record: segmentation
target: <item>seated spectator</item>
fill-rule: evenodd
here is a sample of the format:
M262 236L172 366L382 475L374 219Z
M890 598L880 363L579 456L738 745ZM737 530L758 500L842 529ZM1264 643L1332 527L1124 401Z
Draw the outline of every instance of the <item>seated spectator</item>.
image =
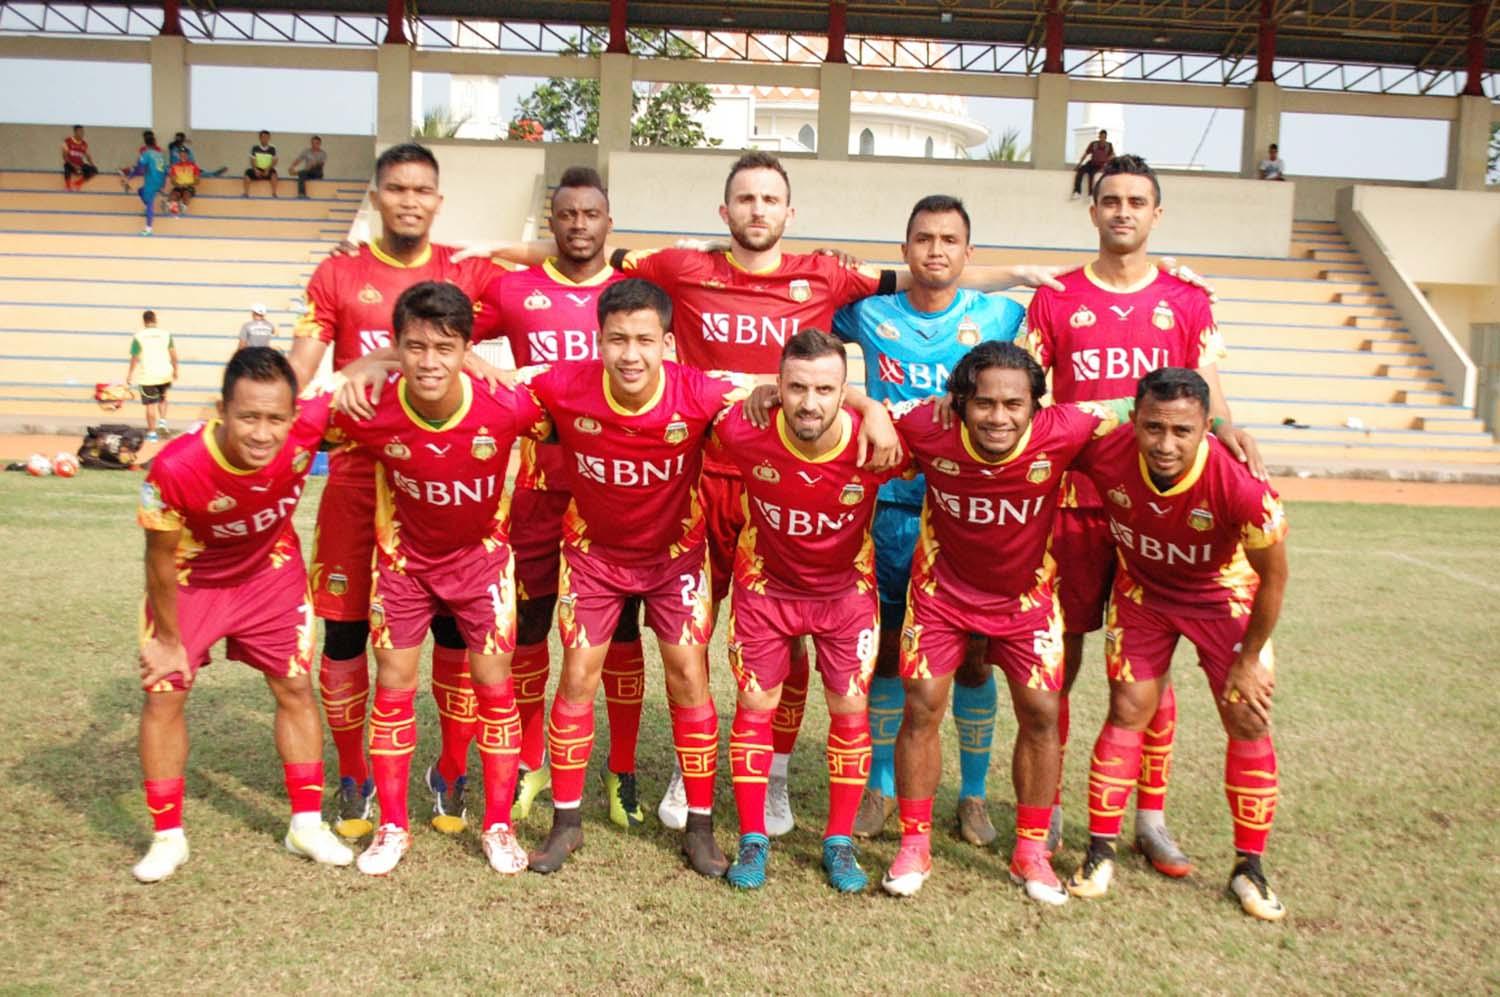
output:
M263 130L259 134L259 143L251 148L249 159L249 166L245 171L243 197L249 198L252 181L264 180L269 182L272 198L278 197L277 184L278 175L275 167L278 159L276 147L270 144L270 132Z
M1258 168L1260 180L1286 181L1286 164L1279 156L1278 145L1274 143L1269 145L1267 158L1261 161Z
M323 179L327 154L322 148L322 139L316 135L311 137L310 146L301 152L290 167L290 172L297 177L298 185L298 197L304 199L308 198L306 183L309 179Z
M196 158L190 147L190 141L183 132L179 131L175 135L168 147L169 160L173 163L183 161L196 162Z
M178 151L171 154L175 157L179 152L186 153L185 158L175 158L168 170L168 178L172 186L168 198L167 210L173 214L179 214L187 208L196 192L196 184L201 174L201 170L193 159L191 152L183 145Z
M267 310L264 304L257 303L251 306L251 320L241 326L238 336L238 348L255 347L269 347L275 334L275 328L266 318Z
M66 190L80 190L85 182L97 175L98 169L94 163L88 150L88 144L84 139L84 127L76 124L72 130L72 136L64 139L62 151L64 182Z
M1094 177L1114 155L1113 145L1108 141L1108 131L1100 129L1097 140L1089 143L1075 170L1075 177L1072 198L1076 199L1080 196L1084 175L1088 177L1088 193L1091 200L1094 184Z

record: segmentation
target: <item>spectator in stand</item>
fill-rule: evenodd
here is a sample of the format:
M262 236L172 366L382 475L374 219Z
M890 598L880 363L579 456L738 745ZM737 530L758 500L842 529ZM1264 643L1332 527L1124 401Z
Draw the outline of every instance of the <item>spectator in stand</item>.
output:
M251 306L251 320L241 326L238 336L238 350L250 347L269 347L275 334L275 326L266 319L267 311L264 304L257 303Z
M145 409L147 425L147 441L157 441L159 432L166 434L167 392L178 376L178 358L171 333L159 328L155 312L147 309L142 316L143 328L136 333L132 341L129 365L125 381L127 385L131 384L139 369L139 393Z
M272 198L278 197L277 184L278 175L275 167L278 160L276 147L270 144L270 132L263 130L258 135L259 143L251 148L249 158L249 166L245 171L243 197L248 198L252 181L268 180Z
M98 174L98 168L94 163L88 150L88 144L84 139L84 127L76 124L72 130L72 136L65 138L62 147L63 173L66 190L80 190L84 183Z
M1096 140L1089 143L1076 167L1072 199L1080 198L1083 179L1086 174L1088 178L1088 193L1091 200L1094 186L1094 177L1115 154L1106 130L1101 129Z
M1260 162L1258 169L1260 179L1278 181L1285 181L1286 164L1279 156L1278 144L1273 143L1269 145L1267 158Z
M167 150L170 162L175 163L181 161L197 162L190 146L190 141L183 132L179 131L175 135Z
M168 174L172 187L168 197L167 210L173 214L179 214L187 208L196 192L196 186L201 172L184 140L182 145L175 144L169 147L172 160Z
M136 164L121 169L121 181L123 190L130 191L129 178L139 175L143 178L143 185L137 193L144 205L145 217L145 226L140 235L151 236L156 206L156 199L161 193L167 178L167 164L166 155L156 143L154 132L148 130L143 133L144 144L140 148Z
M308 196L306 181L323 178L327 154L322 148L322 139L315 135L310 138L310 146L302 151L291 165L290 172L296 176L298 185L298 197L305 200Z

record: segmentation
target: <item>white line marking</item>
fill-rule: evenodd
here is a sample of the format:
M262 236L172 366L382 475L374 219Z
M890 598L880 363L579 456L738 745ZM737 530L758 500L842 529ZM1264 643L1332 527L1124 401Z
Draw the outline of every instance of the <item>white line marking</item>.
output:
M1491 592L1500 593L1500 586L1470 574L1454 570L1438 564L1400 552L1390 551L1377 552L1390 558L1424 568L1437 573Z

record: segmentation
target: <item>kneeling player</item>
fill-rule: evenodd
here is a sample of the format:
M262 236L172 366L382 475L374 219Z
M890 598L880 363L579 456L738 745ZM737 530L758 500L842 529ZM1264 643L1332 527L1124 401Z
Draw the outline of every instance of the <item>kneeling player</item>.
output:
M988 660L1004 672L1019 727L1013 766L1017 802L1016 843L1009 874L1033 900L1056 905L1068 899L1050 863L1045 841L1058 772L1058 715L1062 674L1061 632L1048 541L1065 467L1092 438L1116 428L1119 413L1099 403L1037 407L1047 388L1042 370L1022 348L1009 343L988 342L970 351L953 370L948 385L959 422L945 429L935 406L910 403L898 408L897 428L925 475L926 492L902 637L901 668L906 690L905 711L896 744L897 785L902 844L882 883L887 892L908 897L918 891L930 872L931 811L941 769L939 725L971 632L988 638Z
M737 860L727 873L730 884L743 889L763 886L770 840L766 832L765 805L773 751L773 723L796 644L811 636L830 714L828 739L829 813L823 839L823 866L833 887L843 892L863 891L869 879L857 863L850 833L872 756L867 694L876 653L879 613L873 573L874 554L869 529L879 485L892 475L861 471L857 459L860 416L844 405L847 370L844 345L821 330L805 329L788 340L782 354L778 385L781 405L771 426L757 429L738 406L726 412L717 422L713 436L744 477L746 528L741 532L735 562L728 656L740 690L730 741L731 766L741 831Z
M147 803L155 824L155 840L132 873L143 883L168 878L189 856L182 827L184 779L189 746L185 709L189 687L217 641L227 638L227 656L262 671L276 700L275 739L294 813L284 841L287 850L321 863L346 866L354 856L323 823L320 810L323 778L321 721L309 676L314 626L300 544L291 518L329 416L326 399L307 402L299 415L295 402L295 376L284 357L268 347L237 351L226 367L217 417L197 433L176 438L154 460L142 493L138 520L146 532L147 587L140 654L142 686L146 693L138 737Z
M1238 855L1228 885L1247 913L1266 920L1281 919L1285 910L1269 887L1260 864L1277 802L1277 764L1269 724L1274 675L1271 639L1289 574L1284 539L1287 529L1280 501L1268 483L1258 480L1215 439L1208 438L1210 388L1198 373L1184 368L1162 368L1139 381L1134 422L1090 446L1077 462L1098 488L1120 558L1106 621L1106 665L1111 689L1109 715L1094 748L1089 782L1090 846L1083 864L1069 880L1068 891L1079 897L1103 896L1112 881L1116 838L1141 766L1144 732L1166 684L1173 650L1181 636L1192 642L1216 699L1228 742L1224 777Z

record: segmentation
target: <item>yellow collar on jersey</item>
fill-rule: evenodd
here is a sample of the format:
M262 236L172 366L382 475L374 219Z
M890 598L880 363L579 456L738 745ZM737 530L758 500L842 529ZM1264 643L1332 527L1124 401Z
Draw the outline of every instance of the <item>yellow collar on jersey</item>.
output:
M970 457L977 461L988 466L999 466L1007 464L1017 459L1029 446L1035 421L1034 417L1009 455L998 460L991 460L983 456L973 445L966 424L960 421L959 426L962 444Z
M247 476L255 474L258 469L241 469L236 467L229 462L220 449L216 437L216 431L222 420L213 419L206 423L202 431L204 443L211 457L220 468L229 473L238 476Z
M551 280L561 285L577 287L591 287L601 285L610 279L614 272L613 268L607 265L594 275L581 281L575 281L567 277L557 270L555 264L556 257L551 257L542 263L542 269Z
M408 400L407 393L407 383L404 376L399 383L398 398L403 410L413 424L424 431L436 433L448 431L460 424L470 410L472 403L472 381L460 371L458 375L461 381L463 399L454 414L438 426L433 426L428 420L413 409Z
M838 416L840 428L839 440L831 449L816 457L809 457L798 450L790 436L783 409L778 408L776 414L776 427L780 440L788 452L794 457L802 461L813 464L821 464L829 462L838 457L847 447L852 435L852 419L848 411L841 408Z
M432 247L430 243L424 247L418 258L410 263L404 263L381 250L378 240L373 240L367 244L373 256L379 261L391 267L399 269L412 269L422 267L430 261L432 253Z
M1091 263L1085 265L1084 272L1086 278L1098 288L1109 293L1120 294L1130 294L1138 292L1144 289L1157 279L1160 271L1153 263L1146 274L1141 280L1130 286L1123 288L1118 288L1108 284L1098 277L1093 268Z
M782 256L779 254L774 264L757 270L752 270L739 263L733 256L732 251L725 251L723 254L730 266L743 272L755 275L765 275L773 273L781 266L782 260Z
M1191 488L1200 478L1206 465L1210 447L1207 437L1201 441L1192 466L1182 478L1165 491L1159 490L1152 480L1144 454L1138 454L1138 464L1141 476L1147 487L1154 493L1163 497L1171 497L1181 494Z
M659 370L658 382L655 391L647 403L638 409L632 409L622 405L616 400L611 389L609 374L607 368L602 371L604 397L611 410L617 414L625 416L638 416L650 411L660 402L664 394L668 373L667 368L664 363Z

